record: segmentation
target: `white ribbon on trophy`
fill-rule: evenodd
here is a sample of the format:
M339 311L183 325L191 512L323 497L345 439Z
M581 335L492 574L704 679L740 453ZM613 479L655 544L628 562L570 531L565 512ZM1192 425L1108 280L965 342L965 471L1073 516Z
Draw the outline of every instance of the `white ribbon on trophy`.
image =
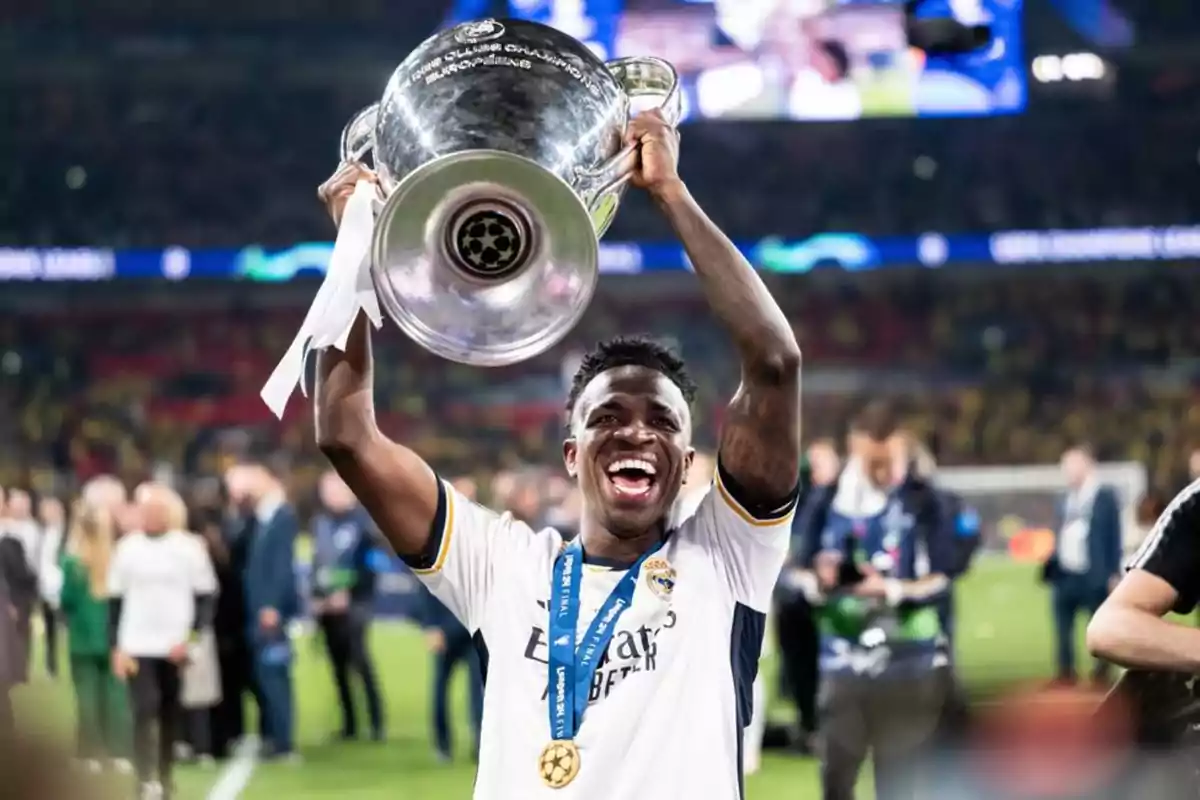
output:
M361 312L365 314L376 329L382 325L382 317L370 274L370 253L376 208L379 201L376 184L359 180L345 207L342 220L324 279L294 340L262 389L260 396L275 415L281 419L287 403L298 385L307 397L304 374L309 352L333 346L344 352L351 328Z

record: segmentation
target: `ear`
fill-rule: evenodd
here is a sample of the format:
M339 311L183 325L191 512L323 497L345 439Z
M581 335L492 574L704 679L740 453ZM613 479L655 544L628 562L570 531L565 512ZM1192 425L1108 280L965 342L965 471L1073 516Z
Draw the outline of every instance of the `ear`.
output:
M688 483L688 479L694 459L695 453L695 448L689 447L685 452L683 462L683 467L682 484L685 485Z
M578 447L577 442L574 438L569 438L563 441L563 459L566 470L570 478L574 480L578 477L577 466Z

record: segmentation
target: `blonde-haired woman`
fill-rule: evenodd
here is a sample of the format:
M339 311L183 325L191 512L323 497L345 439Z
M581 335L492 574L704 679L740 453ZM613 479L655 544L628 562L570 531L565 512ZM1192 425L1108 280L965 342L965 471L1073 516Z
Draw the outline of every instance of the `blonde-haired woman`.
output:
M74 508L65 552L62 558L61 610L66 619L72 679L76 700L79 755L89 770L99 771L103 759L113 759L114 768L129 772L130 765L126 758L130 727L125 691L111 671L108 621L107 580L115 536L115 521L107 508L79 502Z

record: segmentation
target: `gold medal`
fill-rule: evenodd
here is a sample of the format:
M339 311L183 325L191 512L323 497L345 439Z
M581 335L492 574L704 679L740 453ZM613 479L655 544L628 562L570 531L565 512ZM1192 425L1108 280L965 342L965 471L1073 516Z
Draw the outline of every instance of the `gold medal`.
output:
M554 740L545 746L539 758L539 773L543 781L549 788L560 789L570 784L578 775L580 768L580 753L574 742L570 740Z

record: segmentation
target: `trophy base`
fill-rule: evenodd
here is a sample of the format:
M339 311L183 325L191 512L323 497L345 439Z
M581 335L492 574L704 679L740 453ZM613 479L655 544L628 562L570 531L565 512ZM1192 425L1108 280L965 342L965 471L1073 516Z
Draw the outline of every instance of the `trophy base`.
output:
M464 279L495 284L514 278L527 264L534 249L535 229L524 209L500 196L496 198L468 201L456 211L445 229L446 237L444 245L451 266L459 271Z
M451 361L477 366L502 366L529 359L558 343L582 317L594 292L598 274L598 244L589 210L565 181L529 159L503 151L473 150L447 155L426 163L397 183L377 217L372 246L371 273L381 308L414 342Z

